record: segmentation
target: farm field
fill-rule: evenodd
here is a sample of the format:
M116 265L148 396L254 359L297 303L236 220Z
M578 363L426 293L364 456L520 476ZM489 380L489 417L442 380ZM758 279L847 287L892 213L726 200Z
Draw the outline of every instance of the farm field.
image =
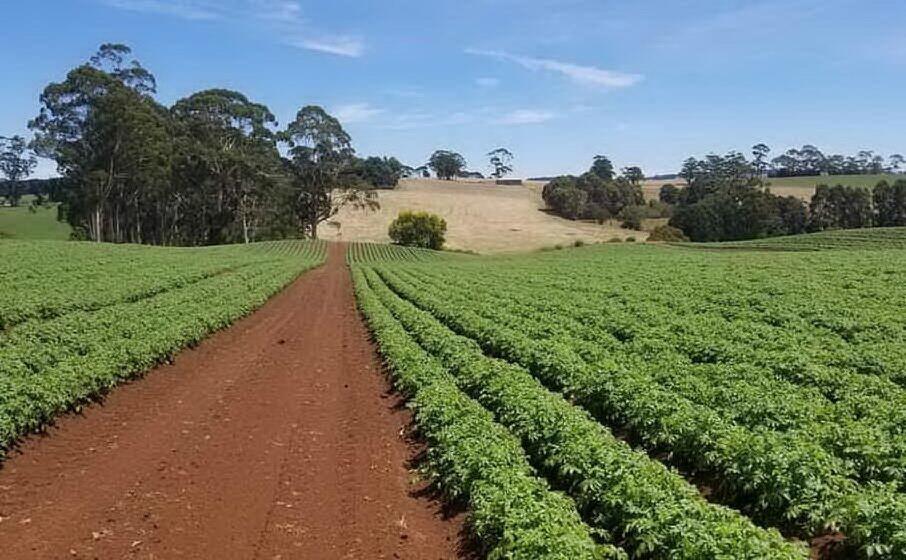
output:
M389 224L402 210L423 210L443 216L448 224L447 248L486 253L529 251L557 245L570 245L579 240L589 243L619 238L635 237L640 242L647 237L647 233L622 229L617 222L601 225L589 222L567 220L542 211L541 184L528 183L524 186L498 186L489 182L404 179L396 189L378 191L380 210L367 212L345 207L332 220L335 225L323 224L319 236L327 240L351 242L389 242L388 231Z
M317 558L377 558L397 554L404 558L469 559L462 514L441 507L429 486L410 471L421 449L409 435L410 415L390 391L364 326L356 313L343 245L292 241L241 246L188 249L2 241L4 281L16 273L7 256L45 275L22 279L16 289L27 304L18 307L0 338L3 420L6 437L31 427L54 406L79 411L56 416L43 434L21 438L0 463L0 546L3 558ZM576 532L581 522L564 499L553 496L539 504L563 509L564 534ZM47 304L31 300L53 270L72 293L49 291ZM83 403L82 396L96 389L106 394L101 402ZM200 341L201 337L259 306L258 310ZM129 275L151 277L127 289ZM71 265L63 267L58 262L67 251ZM134 379L108 392L115 382ZM140 379L132 375L154 365ZM16 343L31 340L31 350ZM291 279L323 261L323 265Z
M57 209L56 205L38 207L33 210L29 208L29 197L25 197L19 207L0 206L0 239L10 238L17 239L65 240L69 238L71 229L68 223L57 221Z
M493 416L495 431L515 436L537 482L569 495L584 523L611 556L665 558L906 558L906 441L902 430L906 422L906 290L906 252L898 242L901 231L876 231L853 246L851 232L824 234L838 243L820 242L823 251L703 251L696 247L615 245L522 256L480 257L448 255L412 260L385 250L385 263L376 252L354 247L350 254L359 303L401 388L414 402L417 420L428 424L428 445L437 447L441 485L472 503L485 504L482 481L496 477L493 464L472 467L466 455L445 453L446 439L430 435L439 399L453 410L479 407ZM567 538L542 533L561 556L579 555L584 527ZM487 439L484 454L513 456L512 442ZM472 472L475 490L448 473ZM505 528L512 521L498 513L490 525Z
M113 386L171 357L176 352L255 309L302 272L323 262L326 245L315 242L285 241L238 246L186 249L43 241L0 241L0 280L5 288L0 298L0 438L0 451L31 431L40 429L55 416L110 390Z
M877 250L906 249L906 227L889 227L887 228L870 228L858 230L833 230L809 234L732 242L702 243L698 244L692 243L680 244L689 247L718 250L725 249L794 251L816 251L841 249L873 251Z

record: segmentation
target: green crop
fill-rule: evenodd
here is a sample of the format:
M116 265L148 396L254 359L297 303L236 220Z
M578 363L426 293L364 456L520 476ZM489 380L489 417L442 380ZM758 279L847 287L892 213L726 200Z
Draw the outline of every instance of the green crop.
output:
M0 450L30 431L40 429L56 415L110 390L113 386L165 360L178 351L255 309L299 274L323 261L325 244L307 242L277 242L244 246L182 249L48 242L0 242L0 278L4 287L0 308L4 328L0 333Z
M591 486L598 501L607 489L558 466L570 458L545 454L545 444L560 452L573 441L565 435L552 444L544 422L507 421L495 391L513 390L527 374L591 415L600 425L614 428L658 459L709 483L709 500L740 509L758 522L809 538L830 531L842 531L850 550L862 557L905 558L906 552L906 334L906 251L900 250L897 230L886 230L857 241L847 231L825 236L821 244L835 243L831 252L704 251L673 247L602 247L538 255L417 262L371 262L366 269L385 302L423 348L439 358L466 391L487 407L520 438L533 461L552 481L569 488L589 523L612 531L621 545L635 554L648 537L665 557L682 548L667 529L632 523L616 515L589 517L594 508L580 489ZM685 517L693 544L708 542L697 522ZM638 490L609 481L630 505ZM651 537L619 533L626 524L648 528ZM851 250L871 242L873 251Z

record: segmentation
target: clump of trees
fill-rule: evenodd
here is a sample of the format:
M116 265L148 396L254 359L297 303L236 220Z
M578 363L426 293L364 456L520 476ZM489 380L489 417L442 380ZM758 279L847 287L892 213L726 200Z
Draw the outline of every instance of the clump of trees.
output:
M224 89L210 89L189 95L167 108L155 100L156 80L137 60L132 59L129 46L105 43L89 61L71 70L62 82L49 84L42 93L40 114L29 124L35 135L32 146L39 155L54 159L63 178L53 197L60 202L61 217L70 223L78 236L97 241L184 245L231 243L301 235L317 236L318 226L348 203L365 208L377 205L373 188L395 185L405 168L393 158L357 159L350 138L338 121L318 106L305 106L282 131L270 109L238 92ZM286 146L287 156L281 155L278 146Z
M644 207L645 203L641 188L641 182L644 176L638 167L626 168L622 176L615 177L613 165L606 156L596 156L589 171L579 176L562 176L555 178L546 184L542 192L542 197L549 209L560 216L570 219L592 219L601 222L614 217L621 217L628 225L641 227L640 220L644 217L639 207Z
M357 159L355 163L356 168L355 173L357 175L367 183L379 189L391 189L397 186L401 178L412 175L415 170L403 164L394 157L381 157L374 156L363 159Z
M451 180L461 175L466 169L466 160L461 154L447 150L436 150L430 157L426 167L431 169L439 179L446 180Z
M10 206L18 206L23 193L23 182L30 176L37 164L37 160L30 150L26 141L23 137L17 135L9 138L0 136L0 176L4 177L5 181L0 182L0 194Z
M711 241L736 240L801 233L807 229L807 209L802 201L794 197L783 197L772 194L764 185L758 162L749 162L741 153L731 152L723 156L710 154L703 159L690 158L685 161L679 175L686 181L686 186L681 188L669 184L661 188L660 201L675 207L669 224L681 230L693 241Z
M447 226L446 221L440 216L426 212L402 211L390 225L389 230L389 236L394 243L401 245L419 247L430 249L439 250L443 248Z
M764 180L764 151L759 145L753 148L754 160L749 162L741 153L731 152L724 156L710 155L702 159L688 158L679 174L686 182L686 187L664 185L660 191L660 201L674 207L670 225L681 230L693 241L719 241L749 239L834 229L847 229L877 226L906 226L906 180L898 180L892 185L883 180L873 189L840 185L834 186L820 185L808 204L794 197L781 197L771 193Z

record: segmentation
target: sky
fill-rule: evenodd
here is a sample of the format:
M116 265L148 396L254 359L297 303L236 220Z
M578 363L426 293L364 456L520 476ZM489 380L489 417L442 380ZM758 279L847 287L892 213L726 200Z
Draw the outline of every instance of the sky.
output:
M640 165L648 174L676 172L685 157L741 150L763 141L778 151L809 142L832 154L872 149L885 155L906 151L906 38L906 1L890 0L361 0L3 0L4 46L0 53L0 135L27 134L27 121L38 113L40 90L89 58L101 43L117 42L131 45L135 57L158 77L158 100L168 105L198 90L220 87L238 90L270 108L281 123L289 122L303 105L320 104L342 121L360 155L392 155L413 166L423 164L435 149L449 149L464 154L472 170L488 172L487 152L503 145L515 154L515 175L522 177L582 172L596 154L607 154L618 167ZM53 162L41 162L39 176L52 175Z

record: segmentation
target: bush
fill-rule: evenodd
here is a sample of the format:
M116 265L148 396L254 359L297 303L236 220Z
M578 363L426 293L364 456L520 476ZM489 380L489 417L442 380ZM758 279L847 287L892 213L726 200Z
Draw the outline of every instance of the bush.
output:
M584 240L579 239L574 241L573 246L577 248L582 247L586 244L585 243Z
M648 241L671 242L682 242L689 241L689 238L683 234L682 230L668 225L662 225L653 229L648 237Z
M618 216L622 219L621 227L638 231L642 229L642 221L648 217L647 206L637 205L633 205L624 207Z
M623 243L622 238L618 237L610 237L612 238L608 239L607 243Z
M439 250L443 247L447 225L442 217L424 212L402 211L389 227L389 236L393 242L400 245L418 247Z

